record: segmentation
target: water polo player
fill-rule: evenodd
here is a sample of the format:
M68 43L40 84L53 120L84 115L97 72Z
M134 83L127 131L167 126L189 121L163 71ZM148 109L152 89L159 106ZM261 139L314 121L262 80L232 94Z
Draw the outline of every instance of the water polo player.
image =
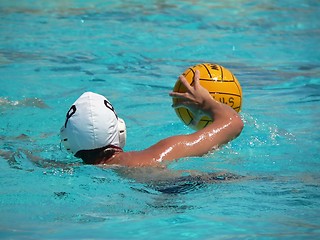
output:
M163 162L191 156L201 156L213 150L237 137L241 132L244 124L236 111L227 105L214 100L206 89L199 84L199 71L197 70L194 76L194 85L190 86L185 77L181 75L179 78L187 90L185 93L171 92L170 96L177 100L174 108L182 106L195 113L200 111L214 120L211 124L202 129L190 134L173 136L162 140L146 149L138 151L124 152L123 148L125 144L126 136L126 130L124 121L118 116L110 102L104 96L91 92L87 92L81 95L71 107L67 113L65 122L61 129L61 140L66 149L75 156L82 159L86 164L102 164L128 166L159 166Z

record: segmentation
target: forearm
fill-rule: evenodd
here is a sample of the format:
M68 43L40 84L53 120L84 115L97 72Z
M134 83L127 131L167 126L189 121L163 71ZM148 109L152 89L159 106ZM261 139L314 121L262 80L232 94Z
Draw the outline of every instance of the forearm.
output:
M183 135L170 137L159 142L151 147L149 148L150 152L155 153L154 158L157 162L161 162L164 160L172 160L185 157L194 156L201 156L211 151L216 149L222 145L227 143L236 137L240 134L243 127L243 123L241 119L237 113L234 116L225 121L220 119L214 122L203 129L191 134L187 135Z
M186 154L192 156L201 156L211 151L216 149L232 140L237 137L240 133L242 129L243 125L241 119L236 117L227 121L220 122L220 121L215 122L201 130L190 135L189 134L184 144L186 150Z
M211 98L207 98L204 102L202 108L207 115L213 119L213 123L193 134L191 136L197 139L204 139L198 147L202 150L203 154L228 142L232 140L238 136L241 132L243 128L243 122L241 118L237 112L233 109L227 105L219 102Z

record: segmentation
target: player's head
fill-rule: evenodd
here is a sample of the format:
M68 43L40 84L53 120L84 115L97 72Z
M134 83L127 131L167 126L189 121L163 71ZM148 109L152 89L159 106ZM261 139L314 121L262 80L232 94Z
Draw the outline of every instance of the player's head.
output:
M82 158L85 162L89 163L91 159L87 159L92 155L92 158L96 157L96 154L107 149L118 148L123 148L126 140L126 127L123 119L119 118L110 102L103 96L92 92L91 92L85 92L77 99L67 112L65 122L60 131L61 141L67 151L78 157Z

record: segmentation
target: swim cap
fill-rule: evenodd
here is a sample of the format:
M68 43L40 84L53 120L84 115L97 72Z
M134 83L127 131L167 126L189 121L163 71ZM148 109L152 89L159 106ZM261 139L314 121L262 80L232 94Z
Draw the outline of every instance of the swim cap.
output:
M124 120L118 117L112 105L104 96L90 92L85 92L76 100L67 113L65 122L60 131L60 135L61 141L66 149L71 153L75 155L79 150L93 150L111 145L123 148L126 140L126 128Z

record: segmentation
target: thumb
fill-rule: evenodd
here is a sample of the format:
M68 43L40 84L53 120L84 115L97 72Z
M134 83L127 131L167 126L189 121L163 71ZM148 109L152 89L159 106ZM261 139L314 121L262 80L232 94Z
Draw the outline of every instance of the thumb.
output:
M203 115L202 116L201 111L194 111L196 112L192 112L193 118L193 120L191 122L192 125L197 126L201 119L202 119Z

